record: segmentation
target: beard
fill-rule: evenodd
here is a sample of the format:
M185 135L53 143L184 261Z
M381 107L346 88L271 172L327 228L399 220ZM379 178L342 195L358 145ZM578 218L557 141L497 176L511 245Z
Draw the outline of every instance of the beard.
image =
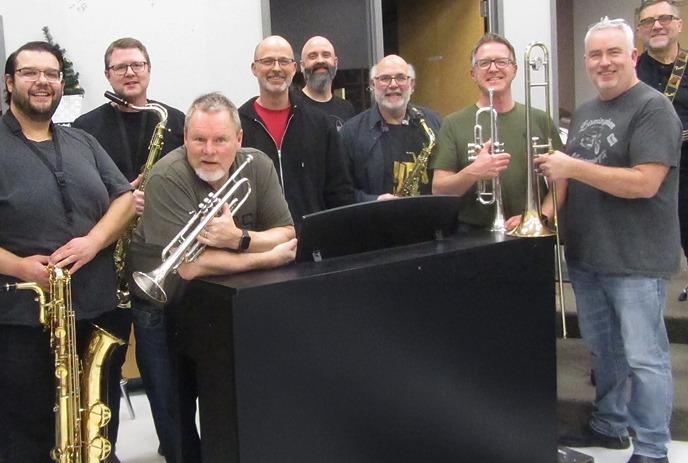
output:
M25 95L16 91L11 94L11 101L18 109L32 120L43 122L49 121L55 112L61 100L62 94L57 92L53 92L52 99L49 105L37 105L32 103L28 91Z
M211 171L207 171L200 168L196 168L198 169L194 169L196 174L199 178L207 183L211 183L216 182L220 180L225 176L225 172L221 169Z
M410 100L412 92L408 89L400 92L402 97L398 102L390 102L385 96L385 91L375 91L375 98L377 105L387 110L394 112L398 111L405 110Z
M304 69L304 78L308 86L314 89L317 93L322 93L329 89L336 74L336 67L325 63L319 63L309 68ZM322 68L326 69L327 73L315 73L316 70Z

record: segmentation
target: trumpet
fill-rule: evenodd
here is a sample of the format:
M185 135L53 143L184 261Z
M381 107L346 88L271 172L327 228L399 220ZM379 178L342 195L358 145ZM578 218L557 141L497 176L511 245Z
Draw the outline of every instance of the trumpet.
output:
M493 104L494 89L488 88L489 106L478 109L475 116L474 135L474 142L468 144L469 162L475 161L484 144L484 139L482 133L483 129L479 121L481 114L488 112L490 117L490 131L492 142L490 153L492 155L504 152L504 144L499 141L497 122L498 113ZM483 205L495 205L495 214L490 231L497 232L505 232L506 228L502 197L501 185L499 177L496 177L491 180L489 185L487 180L479 180L476 188L477 192L477 196L476 200Z
M534 162L535 157L550 154L554 151L551 138L550 80L549 71L549 53L545 44L541 42L534 42L527 47L524 60L525 76L526 133L527 141L527 183L526 204L519 226L507 233L511 236L526 237L542 237L555 235L556 239L555 251L559 302L562 320L562 337L566 340L567 332L565 314L565 305L563 289L562 250L558 225L557 198L556 183L551 181L547 186L551 192L554 205L553 210L553 228L549 228L541 219L539 179L540 174L535 167ZM532 135L531 113L533 109L531 99L531 91L537 87L543 88L545 95L546 130L547 142L543 144L539 138ZM545 74L542 82L533 82L532 73L541 69ZM535 57L534 50L540 50L541 56Z
M238 178L242 170L253 161L253 155L247 155L246 159L217 191L209 194L198 206L197 210L188 222L161 252L162 264L155 269L147 273L139 271L133 273L132 278L140 289L151 298L164 304L168 298L163 285L168 275L176 271L180 265L186 262L192 262L204 251L206 246L197 241L197 238L210 221L219 213L224 204L228 204L231 216L244 204L250 195L251 187L247 178ZM244 194L240 197L234 196L243 185L247 185Z
M142 107L131 104L113 92L105 91L105 97L118 104L140 111L152 111L158 115L159 121L154 130L153 135L149 143L147 160L141 171L142 179L137 189L139 191L144 191L151 169L161 153L164 143L164 135L166 128L168 113L165 107L156 103L149 103ZM140 215L132 221L117 241L113 255L116 272L116 295L119 308L131 308L131 298L127 280L125 274L125 257L130 244L133 232L140 220Z

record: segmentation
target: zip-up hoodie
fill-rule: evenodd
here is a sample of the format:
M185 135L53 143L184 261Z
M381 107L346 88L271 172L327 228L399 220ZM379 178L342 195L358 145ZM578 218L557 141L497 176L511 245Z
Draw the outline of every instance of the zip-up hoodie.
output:
M243 133L242 146L259 149L271 158L277 171L291 213L296 226L300 223L304 215L335 207L354 203L354 196L352 184L345 162L338 133L324 112L298 103L299 99L290 93L291 109L280 150L253 106L257 97L252 98L239 108Z

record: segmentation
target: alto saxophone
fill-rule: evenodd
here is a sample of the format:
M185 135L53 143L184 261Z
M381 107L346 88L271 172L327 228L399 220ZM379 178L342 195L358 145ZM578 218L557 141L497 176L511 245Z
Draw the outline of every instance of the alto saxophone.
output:
M420 186L421 182L428 183L427 169L429 158L435 145L435 133L426 123L423 113L418 109L409 105L409 111L413 117L418 119L420 125L423 130L426 137L426 142L418 155L412 153L414 161L414 166L411 171L403 180L403 182L398 182L399 186L394 193L398 196L416 196L420 195ZM401 164L395 164L395 178L399 179L401 176Z
M154 130L154 132L149 144L147 160L141 171L142 179L137 190L143 192L145 188L150 171L157 160L162 150L164 143L163 139L166 128L168 114L165 107L156 103L149 103L145 106L141 107L132 105L112 92L106 91L105 96L117 104L141 111L151 111L156 113L160 119ZM117 241L113 255L116 274L116 286L117 306L120 308L131 308L131 297L127 279L125 273L125 262L126 254L130 244L133 232L140 220L140 216L137 216L129 225Z
M50 328L50 343L54 358L54 372L56 380L55 426L55 447L50 451L51 460L60 463L95 463L105 460L111 452L111 444L101 433L102 428L107 425L111 417L111 412L108 406L101 400L104 365L115 346L125 344L123 341L95 325L83 363L80 363L77 351L75 313L72 306L71 293L71 279L68 270L49 265L49 293L48 298L38 284L31 282L26 283L6 284L0 287L1 291L22 290L31 290L36 293L39 306L39 321L46 329Z

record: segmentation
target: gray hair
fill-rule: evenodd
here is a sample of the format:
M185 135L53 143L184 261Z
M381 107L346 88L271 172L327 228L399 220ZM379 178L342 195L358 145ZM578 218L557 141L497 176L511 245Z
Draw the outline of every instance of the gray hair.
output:
M408 76L413 79L415 80L416 76L416 72L414 67L411 63L407 63L408 69ZM376 78L377 72L377 63L370 68L369 79L369 80L373 80L375 76Z
M614 29L621 30L624 34L629 52L634 49L634 35L633 30L629 24L623 19L609 19L606 15L598 22L589 27L584 39L584 43L587 44L592 33L600 30L609 29Z
M185 131L188 127L191 119L195 111L210 112L223 111L227 111L233 120L237 134L241 129L241 122L236 105L220 92L207 93L196 98L188 109L185 119Z

